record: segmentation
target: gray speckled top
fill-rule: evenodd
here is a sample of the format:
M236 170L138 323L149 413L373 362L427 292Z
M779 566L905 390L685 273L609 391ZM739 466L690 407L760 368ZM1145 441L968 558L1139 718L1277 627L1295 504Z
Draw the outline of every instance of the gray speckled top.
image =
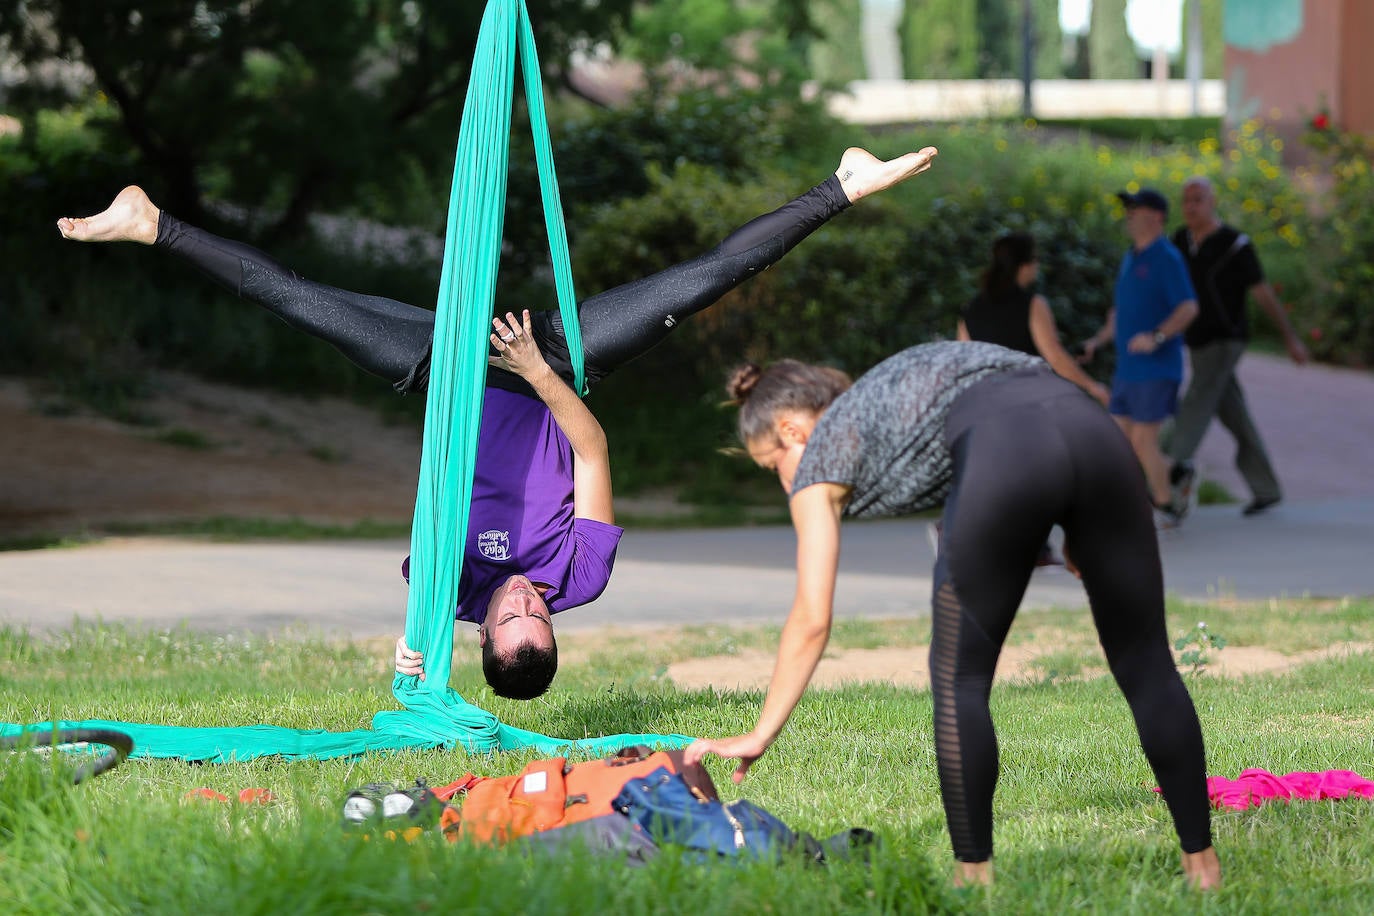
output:
M822 414L809 439L793 483L793 494L814 483L833 482L853 487L844 515L859 518L908 514L939 506L948 494L953 465L944 437L945 422L954 400L976 382L994 373L1046 364L1042 360L989 343L949 341L916 346L895 354L866 372Z

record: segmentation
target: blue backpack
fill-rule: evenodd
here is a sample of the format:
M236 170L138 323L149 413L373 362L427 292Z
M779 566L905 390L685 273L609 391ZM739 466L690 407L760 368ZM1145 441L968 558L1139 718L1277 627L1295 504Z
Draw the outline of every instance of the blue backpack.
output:
M726 803L694 791L679 774L660 767L645 776L629 780L611 806L645 832L656 845L672 845L691 851L699 861L723 858L776 862L793 853L816 864L825 863L827 851L833 858L872 844L875 836L864 830L847 831L822 844L808 834L795 832L768 811L744 799Z

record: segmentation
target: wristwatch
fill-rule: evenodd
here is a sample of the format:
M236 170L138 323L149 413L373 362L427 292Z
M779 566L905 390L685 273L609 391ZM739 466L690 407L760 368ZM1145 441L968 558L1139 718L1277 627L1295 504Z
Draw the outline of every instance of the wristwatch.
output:
M1168 335L1157 328L1152 334L1153 341L1156 347L1160 346L1168 339Z

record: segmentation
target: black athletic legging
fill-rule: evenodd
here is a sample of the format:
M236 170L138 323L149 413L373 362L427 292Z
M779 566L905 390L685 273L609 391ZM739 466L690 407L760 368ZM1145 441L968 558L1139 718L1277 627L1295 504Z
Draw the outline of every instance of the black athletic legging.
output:
M427 388L434 312L385 298L350 292L304 279L249 245L221 238L177 220L164 212L159 217L156 245L187 260L239 296L261 304L294 327L330 343L361 368L389 380L402 392ZM664 339L678 322L707 307L754 274L772 265L814 230L850 204L837 178L833 177L772 212L746 223L706 254L584 300L578 306L588 384L593 384ZM533 334L548 364L571 384L572 372L559 311L532 311ZM512 373L497 369L488 372L487 385L533 394L526 384Z
M1197 715L1173 660L1166 631L1161 563L1143 478L1129 444L1108 414L1084 392L1045 369L1029 369L991 377L976 384L957 398L946 423L946 439L953 457L954 479L943 514L943 539L936 565L930 664L939 777L954 853L960 861L981 862L992 855L992 802L1000 764L988 699L997 659L1032 573L1038 551L1055 523L1064 529L1066 550L1081 571L1098 634L1112 673L1130 705L1141 744L1163 793L1185 852L1198 852L1211 845L1203 740Z

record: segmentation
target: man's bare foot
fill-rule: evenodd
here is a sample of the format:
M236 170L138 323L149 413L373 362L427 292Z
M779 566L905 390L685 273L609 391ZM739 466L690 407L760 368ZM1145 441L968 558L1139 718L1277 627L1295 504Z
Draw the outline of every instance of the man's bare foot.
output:
M1221 885L1221 867L1214 847L1210 847L1198 853L1183 853L1182 858L1182 865L1185 877L1191 887L1203 891L1215 889Z
M851 203L895 185L930 168L932 162L939 151L933 147L927 147L888 161L880 160L862 148L852 147L846 150L835 173Z
M150 200L142 189L136 186L129 186L122 190L107 209L96 215L84 218L61 217L57 222L58 229L66 239L86 242L130 241L150 245L156 241L160 211Z
M993 881L992 863L989 859L981 862L956 862L953 882L956 887L990 886Z

